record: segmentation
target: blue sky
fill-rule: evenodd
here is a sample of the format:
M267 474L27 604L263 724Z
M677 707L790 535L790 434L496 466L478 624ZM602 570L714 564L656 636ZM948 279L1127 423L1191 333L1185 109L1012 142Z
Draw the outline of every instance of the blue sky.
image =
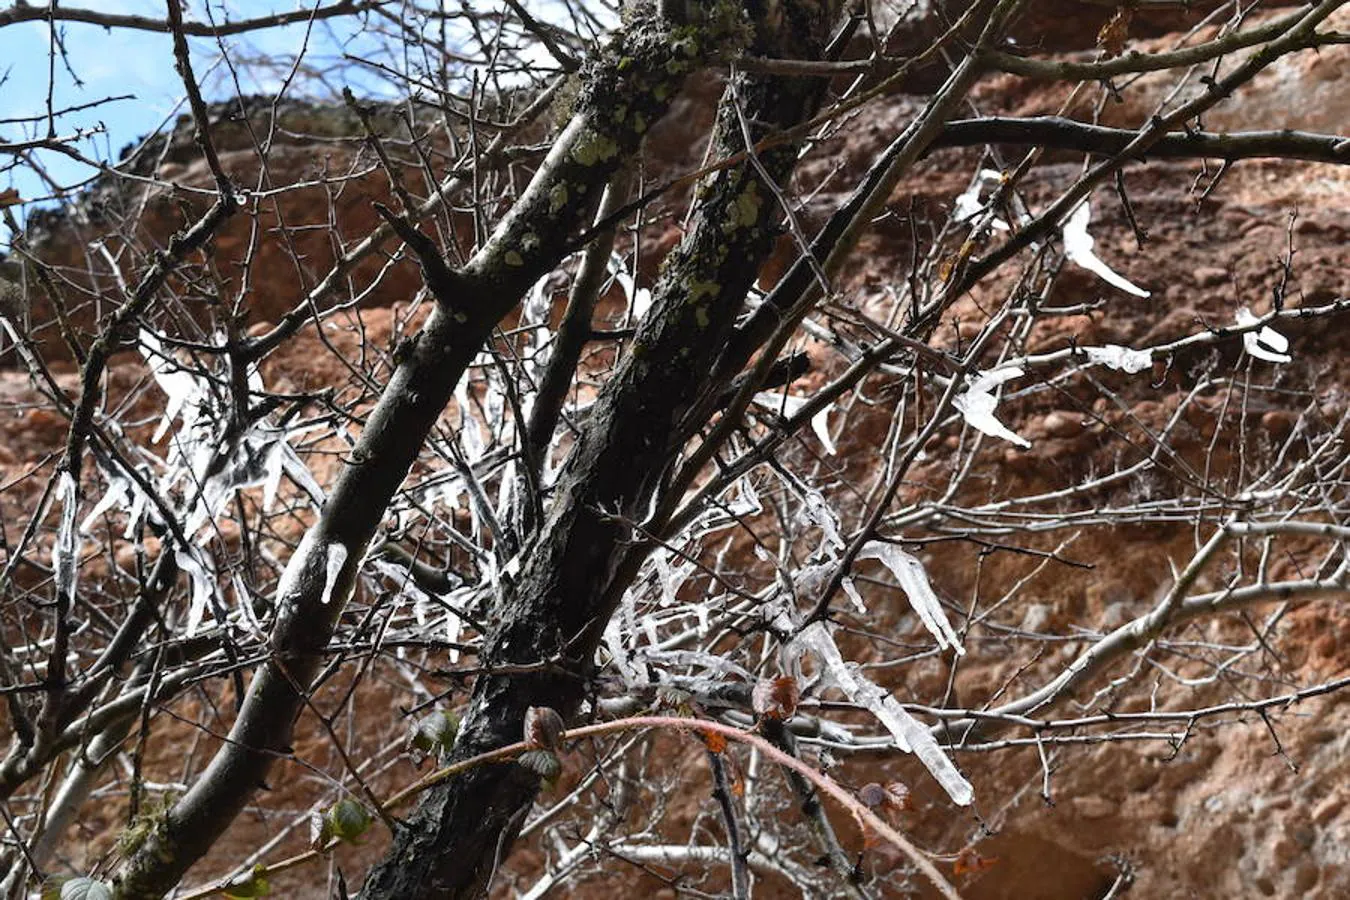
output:
M115 163L122 148L186 112L182 85L175 71L171 37L167 34L70 22L56 23L65 48L65 59L51 56L52 34L47 22L27 22L0 28L0 143L46 136L48 97L54 110L92 104L92 108L57 116L53 126L58 136L89 133L75 145L87 157ZM367 68L348 65L335 82L315 76L348 53L403 69L418 60L401 58L403 46L390 47L383 36L362 30L362 22L353 16L267 29L223 39L190 38L194 69L208 100L226 99L240 94L275 94L298 55L303 59L302 75L289 87L288 96L336 98L344 84L361 96L392 96L400 89ZM184 19L220 23L316 6L316 0L191 0ZM15 188L28 203L18 209L21 215L32 209L31 203L53 203L61 194L31 166L9 154L0 154L0 189ZM95 170L61 154L46 150L33 152L32 159L60 189L74 189L94 175ZM63 5L164 19L166 14L163 0L73 0ZM527 0L522 4L540 19L574 24L555 0ZM497 0L442 0L447 11L503 8ZM0 228L0 251L8 245L8 235ZM223 63L226 58L235 62L235 72ZM269 65L249 65L265 58ZM594 11L607 17L597 3Z
M58 23L70 66L50 58L51 34L46 22L30 22L0 28L0 120L0 140L10 141L46 135L48 92L55 110L118 97L122 98L58 117L54 127L59 136L87 130L96 132L76 145L85 155L114 162L122 148L184 111L182 87L174 70L171 38L167 35L126 29L109 30L81 23ZM306 61L317 65L338 57L346 50L368 55L377 47L374 39L358 32L355 20L341 19L332 24L317 22L308 36L305 24L272 29L225 39L224 49L230 58L241 60L264 55L288 64L304 49ZM212 39L191 39L194 66L210 100L235 96L233 78L222 62L222 46ZM297 8L295 3L282 0L213 0L209 10L217 22ZM56 152L38 151L34 158L60 186L70 187L92 176L93 170ZM53 197L52 188L32 169L22 164L0 173L0 189L14 187L26 201ZM164 18L165 6L157 0L92 0L86 8ZM245 93L271 93L280 85L284 72L245 66L240 70L240 89ZM199 20L205 17L206 5L194 2L187 16ZM323 93L322 86L310 80L300 92ZM381 89L374 82L353 87L366 94ZM0 166L13 161L8 157L0 157ZM11 121L26 117L40 117L33 121Z
M58 117L55 126L58 136L93 130L99 132L77 144L83 154L113 162L121 148L181 112L182 87L173 66L173 43L168 36L149 31L109 30L83 23L59 23L70 67L50 60L51 35L47 23L31 22L0 29L0 120L39 116L39 120L0 122L0 139L13 140L46 135L49 85L53 108L60 109L121 96L128 97ZM290 62L305 44L305 26L291 26L228 39L225 47L232 58L265 53ZM212 97L228 97L235 93L215 40L192 39L193 65ZM264 0L237 0L227 4L211 3L216 20L247 18L294 7L294 3ZM61 186L70 186L93 174L89 168L51 151L40 151L35 158ZM349 34L339 34L327 27L315 27L306 56L318 62L342 52L344 43L363 39L350 33L352 23L342 24ZM51 190L33 170L21 165L0 175L0 188L17 188L25 199L51 197ZM88 5L101 11L137 13L162 20L166 8L156 0L103 0ZM247 69L241 81L245 93L265 93L278 87L279 79ZM202 4L193 4L192 18L202 18Z
M51 56L52 34L46 22L28 22L0 28L0 142L45 137L49 94L53 110L97 103L93 108L58 116L54 124L57 135L94 132L76 144L83 155L115 162L122 148L186 111L182 86L174 69L172 39L167 34L126 29L111 30L76 22L58 23L69 64ZM319 70L349 53L403 67L404 60L391 58L382 37L361 31L361 22L352 16L259 31L224 39L190 39L194 69L209 101L243 94L272 94L278 90L291 64L302 51L305 64ZM316 6L313 0L193 0L184 16L187 20L221 22ZM337 83L303 77L292 85L289 96L335 96L345 83L361 96L390 95L394 88L367 69L348 66ZM0 189L17 188L25 201L52 202L58 193L32 168L8 155L0 155ZM93 176L93 169L58 153L37 150L33 158L61 188L71 188ZM74 0L66 5L163 19L166 14L163 0ZM445 3L447 11L473 7L498 9L501 3L457 0ZM525 3L541 19L558 8L548 0ZM235 60L240 81L237 88L224 58ZM266 57L277 65L252 67L246 62ZM0 249L7 243L7 235L0 235Z

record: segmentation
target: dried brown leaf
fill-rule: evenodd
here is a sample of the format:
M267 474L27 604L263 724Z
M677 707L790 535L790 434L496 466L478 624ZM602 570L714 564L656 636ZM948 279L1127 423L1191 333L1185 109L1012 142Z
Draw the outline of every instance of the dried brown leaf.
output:
M1097 37L1097 42L1107 57L1113 57L1121 55L1128 40L1133 11L1130 7L1121 6L1116 11L1112 18L1105 23L1100 30Z
M726 751L728 744L727 738L723 735L717 732L711 731L700 731L699 735L710 752L716 754L721 754Z
M757 716L783 722L792 717L796 710L800 697L800 691L796 679L791 676L782 676L772 679L762 679L757 682L752 691L752 708Z
M966 848L959 853L953 865L954 876L959 877L968 874L977 874L985 871L994 866L998 861L998 857L983 857L972 848Z

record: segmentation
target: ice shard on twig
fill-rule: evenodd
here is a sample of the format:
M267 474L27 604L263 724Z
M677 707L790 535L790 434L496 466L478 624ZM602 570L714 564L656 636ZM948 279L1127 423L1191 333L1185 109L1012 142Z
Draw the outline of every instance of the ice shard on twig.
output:
M997 404L993 391L1006 382L1025 373L1021 367L1011 366L981 373L971 380L966 391L954 398L953 405L961 414L969 425L982 433L1003 439L1028 449L1031 443L1000 423L994 414Z
M1111 269L1092 251L1096 241L1088 232L1087 228L1091 215L1090 203L1085 199L1069 216L1062 226L1065 254L1068 259L1081 267L1093 272L1106 282L1123 291L1144 298L1151 296L1150 292L1137 286Z

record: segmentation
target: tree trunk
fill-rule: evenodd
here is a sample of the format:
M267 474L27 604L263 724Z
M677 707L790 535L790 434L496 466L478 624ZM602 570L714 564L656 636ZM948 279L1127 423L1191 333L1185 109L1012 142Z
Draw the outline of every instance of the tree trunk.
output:
M356 578L367 545L459 381L493 329L535 282L556 267L590 217L612 175L636 150L646 128L664 114L687 74L704 63L726 35L708 29L702 41L673 41L668 30L647 19L604 45L585 69L573 117L530 184L490 238L461 272L450 272L432 242L401 219L395 228L418 256L437 306L385 389L320 516L290 560L278 591L278 616L269 639L273 655L257 672L229 737L198 780L117 874L116 898L159 898L179 882L188 868L209 849L248 802L276 760L289 756L292 731ZM340 544L343 564L330 586L326 563Z
M515 583L504 585L495 626L481 660L487 668L557 662L552 670L539 673L483 676L478 680L453 756L460 759L519 740L526 708L546 705L571 718L584 697L594 655L605 626L639 565L634 524L642 522L676 452L672 445L687 431L686 412L717 386L708 377L779 230L776 192L749 160L712 175L697 191L695 224L665 264L654 291L653 306L594 408L589 424L559 477L555 503ZM363 900L437 900L481 897L518 831L538 790L538 779L516 764L483 767L430 790L364 888ZM737 75L722 100L714 142L715 159L724 159L744 150L743 127L757 139L810 118L825 93L822 79ZM838 3L782 3L782 19L755 21L754 53L819 59ZM765 174L779 183L791 174L799 147L779 146L758 156Z

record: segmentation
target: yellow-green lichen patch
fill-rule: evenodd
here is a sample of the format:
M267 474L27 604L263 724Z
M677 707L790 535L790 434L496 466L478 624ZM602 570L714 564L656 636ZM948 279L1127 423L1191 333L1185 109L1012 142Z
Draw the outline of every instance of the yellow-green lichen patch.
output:
M691 280L688 286L688 302L697 305L705 298L712 299L717 297L720 293L721 287L718 283L709 281Z
M758 222L762 201L758 193L758 182L750 181L745 188L727 208L727 218L724 222L723 229L724 233L730 233L739 229L752 227Z
M569 153L573 160L583 166L590 166L613 159L621 149L612 137L587 128L579 135L575 144Z
M552 187L549 193L549 211L550 215L556 214L560 210L567 205L569 197L569 191L566 183L558 183Z

